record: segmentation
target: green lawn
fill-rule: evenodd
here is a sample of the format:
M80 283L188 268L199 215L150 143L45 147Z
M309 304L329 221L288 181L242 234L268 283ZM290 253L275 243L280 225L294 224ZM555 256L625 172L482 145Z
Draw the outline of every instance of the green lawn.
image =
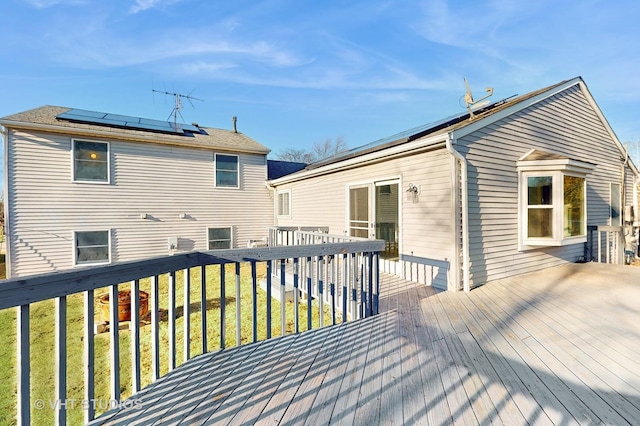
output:
M39 399L47 402L54 399L54 300L33 304L31 308L31 374L32 402ZM0 310L0 425L15 425L16 385L16 309ZM68 296L67 329L68 399L82 400L84 391L83 332L83 294ZM219 350L220 338L220 297L219 266L207 267L207 339L209 351ZM110 400L109 389L110 366L109 359L109 333L95 335L95 398L106 401ZM202 352L201 322L199 285L201 272L197 268L191 271L192 284L190 302L192 307L190 348L192 357ZM229 264L226 271L226 347L235 346L235 321L236 311L234 266ZM242 335L243 344L252 340L251 318L251 299L252 289L249 266L242 267L241 291ZM161 346L161 374L168 372L168 334L167 309L168 277L163 275L159 281L161 318L160 332ZM126 329L120 332L120 352L121 390L123 399L131 394L130 332ZM141 326L141 374L143 387L151 382L151 328L149 324ZM177 309L177 365L183 362L183 276L181 270L177 275L176 305ZM266 338L266 293L258 289L258 319L259 339ZM32 424L54 424L54 410L47 408L39 410L32 407ZM280 335L280 303L272 300L272 336ZM83 410L78 407L67 412L69 424L83 424ZM289 302L287 306L287 332L293 332L293 304ZM300 305L300 327L303 332L306 328L306 302ZM142 280L141 289L150 293L150 280ZM313 318L313 326L317 327L319 323L319 314L315 308ZM265 276L265 264L258 264L258 276ZM330 315L325 311L325 324L330 324ZM106 288L96 291L96 296L108 292ZM128 289L130 284L122 284L118 290Z

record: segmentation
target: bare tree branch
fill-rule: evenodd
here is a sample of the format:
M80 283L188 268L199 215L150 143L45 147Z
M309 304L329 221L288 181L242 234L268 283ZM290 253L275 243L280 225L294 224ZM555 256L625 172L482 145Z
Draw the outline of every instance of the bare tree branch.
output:
M315 162L328 158L348 149L347 145L342 136L337 136L334 141L330 138L326 138L323 142L318 142L314 143L312 148L309 152L304 149L289 148L277 154L278 159L284 161L301 162L309 164Z

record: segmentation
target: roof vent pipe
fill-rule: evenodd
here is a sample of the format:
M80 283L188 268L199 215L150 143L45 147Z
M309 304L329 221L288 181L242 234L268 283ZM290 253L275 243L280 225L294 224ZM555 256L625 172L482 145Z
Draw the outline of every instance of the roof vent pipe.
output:
M233 128L234 133L238 133L237 130L237 116L233 116L232 118Z

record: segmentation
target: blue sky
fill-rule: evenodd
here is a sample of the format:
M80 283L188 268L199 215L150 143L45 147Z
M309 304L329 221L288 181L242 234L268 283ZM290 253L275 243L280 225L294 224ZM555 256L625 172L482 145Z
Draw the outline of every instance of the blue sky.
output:
M152 89L189 94L205 101L185 104L182 114L186 121L212 127L231 128L231 116L238 116L238 129L273 150L272 155L290 147L310 148L313 143L340 136L352 148L386 136L460 112L466 75L477 98L488 85L494 88L493 100L531 91L581 75L621 141L640 141L640 36L637 31L640 1L565 1L561 0L429 1L345 1L275 0L262 1L130 0L4 0L0 28L0 117L47 104L162 119L167 119L173 107L173 99L153 93Z

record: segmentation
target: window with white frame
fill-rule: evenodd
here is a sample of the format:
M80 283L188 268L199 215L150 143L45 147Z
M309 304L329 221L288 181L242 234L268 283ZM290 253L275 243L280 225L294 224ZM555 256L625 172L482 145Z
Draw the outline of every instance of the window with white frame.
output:
M109 183L109 144L104 142L73 140L73 180L76 182L105 183Z
M283 217L291 217L291 193L290 189L285 191L279 191L277 195L277 215Z
M224 249L228 249L232 248L232 233L230 227L223 228L208 228L208 250Z
M520 211L519 212L520 233L519 238L521 250L526 247L557 246L586 242L587 221L586 175L594 168L592 164L567 158L562 156L533 151L518 161Z
M215 160L216 181L215 183L216 187L239 188L239 157L235 155L215 154L214 162Z
M100 231L78 231L74 232L74 239L75 265L110 263L110 230L102 230Z

